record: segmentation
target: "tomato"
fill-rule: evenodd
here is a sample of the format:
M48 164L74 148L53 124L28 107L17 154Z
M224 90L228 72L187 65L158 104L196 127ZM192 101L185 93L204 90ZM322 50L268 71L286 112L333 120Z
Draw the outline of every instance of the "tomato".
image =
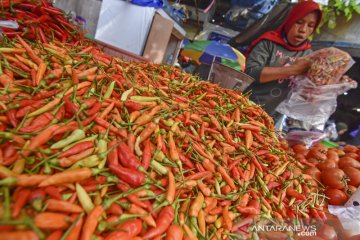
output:
M296 153L302 154L306 155L308 151L308 150L305 145L301 144L296 144L292 146L293 151Z
M321 172L321 180L324 185L329 187L331 188L342 189L345 187L344 184L344 179L345 175L344 171L340 169L335 168L333 169L329 169L325 171Z
M321 174L320 170L314 167L311 167L306 169L305 168L304 173L314 177L314 178L320 182L321 180Z
M337 234L333 227L327 224L323 224L318 230L316 236L327 240L333 240L337 239Z
M345 157L349 157L354 159L359 160L359 155L358 154L354 152L349 152L351 153L347 153L346 152Z
M330 188L325 190L325 196L329 198L328 201L331 205L343 205L348 199L347 195L342 191L338 189L334 189Z
M345 173L350 179L351 180L347 183L350 185L355 186L353 187L358 187L360 184L360 170L353 167L347 167L343 168L343 170Z
M346 145L345 147L344 145L343 151L346 153L353 152L357 152L358 150L359 149L355 146L351 145Z
M313 158L317 159L321 161L323 161L327 159L327 157L325 153L321 151L322 150L318 148L314 148L310 150L306 156L308 158Z
M305 155L301 153L297 153L294 155L295 159L296 159L300 161L302 160L306 160Z
M327 159L329 160L333 160L337 162L339 161L339 154L334 150L330 149L329 151L328 149L327 155Z
M349 157L342 157L341 159L340 157L339 164L339 168L344 169L342 168L348 167L352 167L360 169L360 162L359 162L353 158Z
M313 144L312 149L316 149L321 152L324 153L326 153L328 150L329 149L325 146L319 143L318 143L314 145Z
M345 154L345 152L341 149L336 149L334 150L338 153L339 157L343 157Z
M323 161L316 165L317 168L321 171L327 170L328 169L337 168L337 162L333 160L327 160Z
M307 160L308 162L313 164L316 165L321 162L317 159L312 157L311 158L307 158Z
M347 197L351 197L357 189L357 187L351 185L347 185L344 191L345 191L345 193L349 196Z

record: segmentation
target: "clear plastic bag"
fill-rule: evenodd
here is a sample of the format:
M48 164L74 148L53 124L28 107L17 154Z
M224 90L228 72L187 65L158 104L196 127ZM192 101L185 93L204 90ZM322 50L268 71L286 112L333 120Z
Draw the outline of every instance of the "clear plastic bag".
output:
M357 87L357 82L352 80L347 80L337 84L317 86L308 78L304 76L300 76L295 79L295 85L289 94L289 97L285 100L277 107L277 111L289 117L315 125L321 125L325 123L333 112L336 110L337 102L337 96L349 90L349 89Z
M291 146L297 144L303 144L307 147L309 148L314 144L319 142L327 137L326 133L324 133L316 131L292 131L288 133L287 134L285 138L289 144Z

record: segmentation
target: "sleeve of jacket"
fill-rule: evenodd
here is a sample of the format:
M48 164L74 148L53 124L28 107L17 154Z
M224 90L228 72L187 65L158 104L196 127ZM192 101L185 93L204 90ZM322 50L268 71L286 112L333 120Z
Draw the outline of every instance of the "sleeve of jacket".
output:
M248 57L246 60L246 64L245 73L251 76L256 80L254 81L259 81L261 72L262 72L263 68L267 66L270 63L268 63L271 58L272 51L271 46L271 42L267 40L262 40L253 48Z

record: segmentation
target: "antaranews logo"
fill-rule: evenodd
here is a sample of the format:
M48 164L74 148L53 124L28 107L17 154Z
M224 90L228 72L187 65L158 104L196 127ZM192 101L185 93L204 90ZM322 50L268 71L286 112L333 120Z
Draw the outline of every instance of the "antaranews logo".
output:
M266 225L254 225L251 227L251 231L256 232L292 232L297 235L300 236L316 236L316 225L285 225L273 224L270 224Z

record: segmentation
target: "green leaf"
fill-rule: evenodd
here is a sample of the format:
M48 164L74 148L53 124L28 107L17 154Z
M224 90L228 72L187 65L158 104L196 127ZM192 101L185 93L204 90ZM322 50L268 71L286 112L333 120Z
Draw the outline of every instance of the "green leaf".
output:
M350 14L351 17L351 12L350 7L349 9L348 7L344 9L345 18L346 16L347 18Z
M354 5L353 8L354 11L358 14L360 14L360 5Z

